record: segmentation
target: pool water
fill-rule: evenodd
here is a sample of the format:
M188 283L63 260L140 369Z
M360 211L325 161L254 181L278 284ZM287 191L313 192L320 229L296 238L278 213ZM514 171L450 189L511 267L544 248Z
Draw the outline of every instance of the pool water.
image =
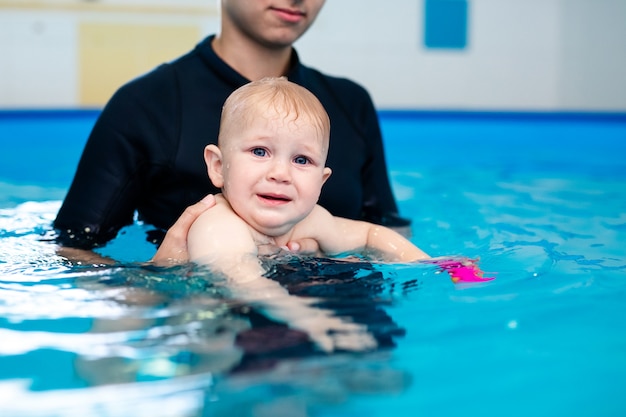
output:
M412 240L433 256L479 259L480 268L497 279L480 284L455 284L433 265L382 265L287 258L265 260L274 267L274 278L295 297L318 299L316 307L365 326L379 347L363 352L320 352L303 334L269 318L261 305L231 298L219 278L191 264L164 270L141 264L155 251L143 238L148 226L136 223L99 252L120 261L114 266L70 264L45 240L97 111L87 112L0 112L0 339L0 416L375 416L402 415L455 416L617 416L626 414L626 248L626 115L381 112L389 169L402 214L412 219Z

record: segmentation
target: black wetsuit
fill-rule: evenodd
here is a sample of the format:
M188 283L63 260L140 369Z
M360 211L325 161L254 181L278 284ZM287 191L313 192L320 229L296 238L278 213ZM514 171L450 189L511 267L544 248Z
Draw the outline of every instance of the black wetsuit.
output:
M222 106L226 98L236 89L249 81L230 67L216 55L211 46L212 36L206 39L185 55L127 83L116 92L104 108L90 135L71 186L54 223L61 243L69 246L92 247L112 239L123 226L131 224L136 210L140 219L161 229L169 228L187 206L195 203L207 194L219 192L209 181L202 150L208 143L216 143ZM288 79L307 88L318 97L331 118L331 138L327 165L334 171L323 187L319 203L335 215L355 219L363 219L392 226L406 225L408 221L399 217L388 178L379 123L371 98L365 89L349 80L327 76L314 69L302 65L294 50Z

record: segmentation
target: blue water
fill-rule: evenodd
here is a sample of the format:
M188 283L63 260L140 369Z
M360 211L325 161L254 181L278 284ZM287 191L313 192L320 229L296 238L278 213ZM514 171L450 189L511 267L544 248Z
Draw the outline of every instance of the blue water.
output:
M0 114L0 348L0 416L265 416L385 416L390 415L475 416L618 416L626 414L626 344L626 160L626 115L508 115L381 112L389 169L402 214L412 218L412 240L432 255L477 258L482 269L497 280L475 285L454 285L446 275L430 265L376 266L278 259L274 278L298 297L317 297L320 306L343 318L366 324L381 346L373 351L320 354L299 333L265 319L262 307L231 299L217 277L187 265L166 271L142 266L154 249L142 241L147 225L135 224L100 252L121 261L115 266L73 265L57 255L45 238L72 174L94 113Z

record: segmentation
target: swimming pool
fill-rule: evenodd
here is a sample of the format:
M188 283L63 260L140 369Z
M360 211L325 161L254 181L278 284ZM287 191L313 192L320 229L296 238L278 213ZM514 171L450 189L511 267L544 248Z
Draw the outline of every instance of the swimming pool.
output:
M469 416L609 416L625 414L626 346L626 159L626 115L381 112L392 182L403 214L412 218L413 241L432 255L480 258L481 268L498 279L477 285L455 285L435 268L421 264L392 267L315 262L278 267L276 279L298 296L314 296L338 314L367 324L382 348L366 353L317 354L299 334L267 320L259 309L230 300L205 273L186 266L167 271L140 266L154 250L143 241L144 225L133 225L101 252L122 261L113 267L68 264L42 239L57 211L96 112L54 112L0 112L0 415L15 416L235 416L386 416L390 415Z

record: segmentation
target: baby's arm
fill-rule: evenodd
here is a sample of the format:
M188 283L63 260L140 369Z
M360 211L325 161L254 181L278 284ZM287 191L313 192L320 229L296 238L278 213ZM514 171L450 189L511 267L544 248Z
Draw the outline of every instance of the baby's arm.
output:
M366 222L347 219L334 216L320 206L317 206L305 221L304 227L298 229L302 237L313 237L317 240L321 250L328 255L333 255L351 252L364 254L369 257L389 262L409 262L431 258L428 255L404 237L390 228Z
M168 230L163 240L151 261L155 264L165 266L188 262L189 258L187 246L187 239L190 228L194 221L205 211L216 205L215 195L209 194L199 202L187 207L175 223Z
M195 263L209 265L215 270L219 271L237 282L246 282L262 275L264 271L257 257L258 249L246 224L224 203L218 203L215 207L201 214L193 223L188 234L187 243L190 260Z
M367 238L365 252L381 256L385 260L391 262L409 262L431 258L423 251L397 232L389 228L383 226L362 222L356 227L364 227L367 231Z

